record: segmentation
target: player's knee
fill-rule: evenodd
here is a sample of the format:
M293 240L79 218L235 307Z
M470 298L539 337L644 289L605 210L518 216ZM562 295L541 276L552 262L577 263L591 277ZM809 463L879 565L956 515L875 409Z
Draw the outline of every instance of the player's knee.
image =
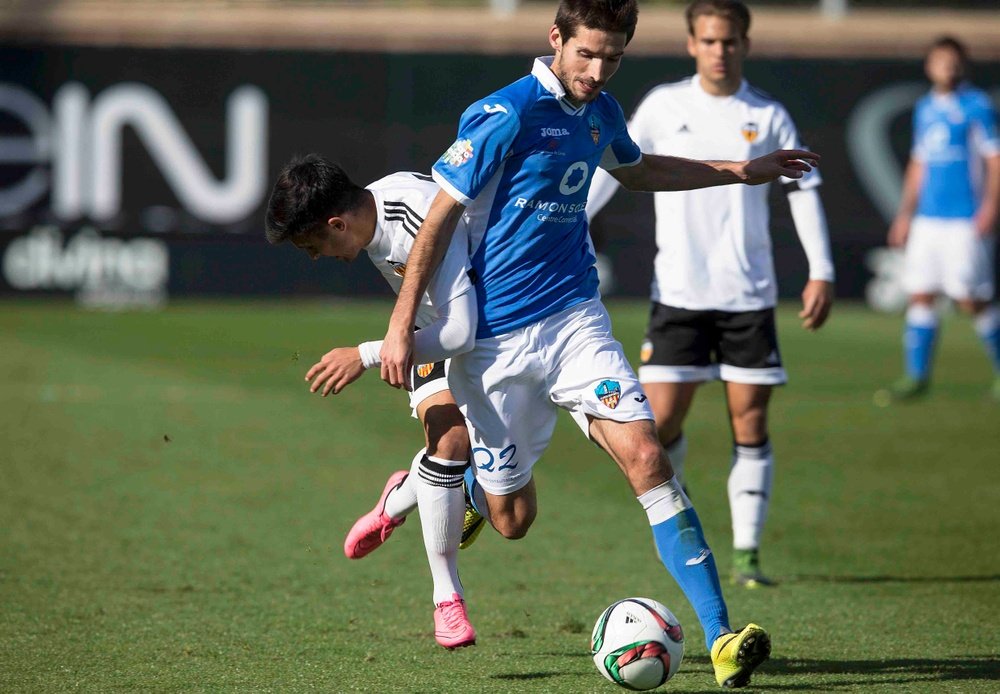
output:
M669 464L660 441L649 436L640 440L634 447L629 458L626 474L634 488L649 488L663 482L671 476Z
M537 509L528 507L512 509L508 512L495 513L491 512L491 521L497 531L506 539L515 540L524 538L534 521L537 514Z
M751 445L764 440L768 437L767 416L766 408L754 408L732 414L732 427L736 441L742 444Z
M429 455L455 461L469 459L471 449L466 428L463 426L459 427L455 426L447 428L436 439L428 441L428 449Z
M524 538L527 534L534 520L534 513L529 516L519 518L509 519L505 522L495 526L498 531L505 539L512 540L516 540Z
M449 460L465 460L469 458L471 449L464 419L456 406L439 406L431 408L425 416L428 455Z

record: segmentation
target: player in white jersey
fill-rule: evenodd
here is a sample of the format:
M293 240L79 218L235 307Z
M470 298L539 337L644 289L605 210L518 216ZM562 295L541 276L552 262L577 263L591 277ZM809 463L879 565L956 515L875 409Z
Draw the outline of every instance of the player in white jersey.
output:
M451 357L473 348L477 313L469 266L467 229L459 224L458 238L429 282L416 314L415 365L410 404L425 430L425 447L414 456L409 470L396 471L389 478L375 507L354 524L344 543L346 557L359 560L381 545L418 505L424 541L433 580L435 638L446 649L474 645L476 634L468 618L456 562L464 512L463 474L469 465L470 447L465 421L448 388L447 375ZM315 154L291 162L281 171L268 204L265 230L270 243L290 242L314 259L325 256L351 262L363 251L395 291L399 291L414 238L439 188L429 176L408 172L391 174L363 188L354 184L340 167ZM338 347L328 352L305 373L312 392L337 394L371 368L379 365L380 342L367 342L355 347Z
M751 588L769 583L760 570L759 543L771 496L774 459L769 438L767 410L772 388L786 381L775 328L777 289L771 247L767 185L723 187L655 194L656 240L651 316L640 356L639 378L651 402L659 434L678 475L682 477L687 445L682 426L699 384L717 379L724 381L734 442L728 486L734 542L733 582ZM644 151L693 158L751 158L777 148L801 148L795 126L783 105L743 80L742 63L749 49L750 11L739 0L696 0L687 7L688 51L697 63L694 77L656 87L641 101L629 123L629 131ZM823 325L831 306L834 274L824 213L817 191L821 178L815 169L798 179L781 178L809 265L809 279L802 293L804 327L813 331ZM592 219L619 187L616 179L601 171L595 176L587 210Z
M933 89L916 104L913 119L913 147L904 180L902 200L888 235L888 245L905 248L903 285L910 296L904 335L905 374L889 388L876 392L875 399L879 405L920 396L927 392L939 322L935 306L939 293L951 298L972 320L993 366L992 397L1000 403L1000 310L992 302L994 291L995 226L1000 208L1000 138L996 112L988 94L965 81L968 60L965 46L951 37L941 37L930 47L924 67Z
M693 508L677 481L655 432L652 412L619 343L612 337L609 316L600 301L585 211L589 183L597 166L611 169L627 187L645 190L677 190L735 183L764 183L780 176L799 177L816 155L802 150L782 150L748 161L699 161L643 154L628 134L620 105L602 89L617 69L636 24L638 10L634 0L562 0L548 36L555 55L537 59L530 74L470 105L462 116L457 139L433 167L434 180L442 186L418 234L381 353L383 379L399 388L405 385L413 351L412 325L419 298L461 219L469 222L479 315L475 350L455 358L449 378L454 395L469 419L475 460L466 481L478 510L507 538L523 537L535 517L536 499L530 469L548 445L559 408L568 410L582 430L617 462L647 515L661 561L687 595L699 618L720 686L746 686L754 669L769 656L770 641L766 632L755 624L732 633L713 558Z

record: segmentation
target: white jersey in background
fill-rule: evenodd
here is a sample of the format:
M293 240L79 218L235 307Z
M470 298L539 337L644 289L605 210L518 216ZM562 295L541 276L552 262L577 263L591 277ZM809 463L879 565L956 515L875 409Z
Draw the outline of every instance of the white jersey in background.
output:
M778 297L770 241L768 194L769 185L729 185L690 191L654 193L657 249L651 299L665 305L692 310L753 311L773 307ZM643 152L703 160L750 160L777 149L802 149L794 124L782 104L743 81L737 93L720 98L704 92L696 75L679 82L656 87L639 104L627 128ZM822 180L815 168L800 179L779 179L788 191L795 226L809 262L809 279L833 281L834 275L825 220L816 190ZM619 183L603 170L595 176L586 210L591 220L615 192Z

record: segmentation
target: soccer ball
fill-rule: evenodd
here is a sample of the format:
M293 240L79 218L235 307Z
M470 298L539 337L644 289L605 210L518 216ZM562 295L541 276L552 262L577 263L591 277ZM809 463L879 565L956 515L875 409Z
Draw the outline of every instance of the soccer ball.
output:
M667 607L650 598L628 598L613 603L598 618L591 637L591 652L597 669L610 681L630 690L652 690L666 682L678 671L683 656L684 644L683 632L677 619Z

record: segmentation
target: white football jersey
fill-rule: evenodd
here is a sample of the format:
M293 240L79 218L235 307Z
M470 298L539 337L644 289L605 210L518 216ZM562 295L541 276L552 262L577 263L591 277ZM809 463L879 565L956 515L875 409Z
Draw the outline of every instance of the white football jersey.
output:
M657 255L655 260L652 299L662 304L695 310L751 311L775 306L777 293L769 229L768 185L728 185L690 191L655 193ZM697 75L679 82L655 87L639 104L629 124L629 132L645 153L705 160L750 160L775 150L801 148L796 128L783 105L744 81L734 95L723 97L712 96L702 89ZM781 182L804 190L814 188L822 182L816 169L799 179L780 178ZM824 237L825 259L832 280L832 263Z
M371 261L382 274L395 293L399 292L405 272L407 260L418 230L432 202L440 189L429 175L409 172L391 174L368 185L366 189L373 194L377 209L377 221L373 239L365 249ZM469 261L469 233L464 219L460 219L445 256L432 276L417 313L416 327L425 327L438 316L435 306L442 306L472 289L471 268Z

